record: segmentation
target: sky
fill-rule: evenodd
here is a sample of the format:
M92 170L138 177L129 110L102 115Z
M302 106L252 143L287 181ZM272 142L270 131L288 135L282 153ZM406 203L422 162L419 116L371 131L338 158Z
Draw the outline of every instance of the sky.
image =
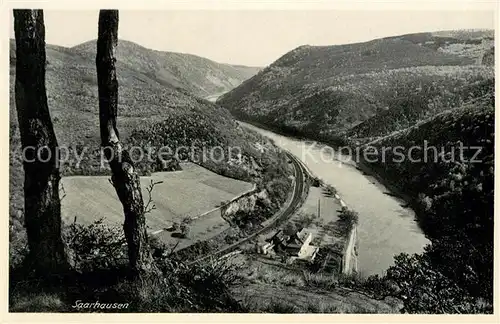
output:
M382 37L418 32L458 29L494 29L494 12L466 10L458 11L393 11L325 10L321 11L249 10L232 11L226 10L175 10L140 11L136 10L120 10L119 38L131 41L151 49L195 54L218 62L254 66L267 66L287 52L301 45L330 45L360 42ZM81 10L75 11L66 11L44 10L46 30L46 43L65 46L73 46L97 37L98 11ZM14 35L12 26L11 37Z

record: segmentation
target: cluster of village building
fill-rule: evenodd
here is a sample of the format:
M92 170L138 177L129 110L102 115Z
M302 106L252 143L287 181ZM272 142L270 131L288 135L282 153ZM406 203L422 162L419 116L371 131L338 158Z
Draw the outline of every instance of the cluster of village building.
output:
M258 244L257 251L260 254L273 256L273 255L285 257L288 263L293 262L297 260L309 262L313 262L319 250L319 247L310 244L312 240L312 234L307 232L305 228L300 230L291 235L287 235L281 230L276 231L273 235L268 238L262 243Z

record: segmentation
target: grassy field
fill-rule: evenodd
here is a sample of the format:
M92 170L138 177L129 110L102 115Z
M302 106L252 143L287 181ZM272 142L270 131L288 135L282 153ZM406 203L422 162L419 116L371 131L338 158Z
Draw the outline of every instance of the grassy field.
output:
M165 231L155 234L159 241L170 247L176 246L175 251L179 250L191 245L199 241L205 241L210 239L230 228L230 224L223 219L219 209L217 209L194 220L190 224L190 230L189 235L185 238L178 238L175 233Z
M156 208L146 215L148 230L153 233L170 226L174 222L180 222L186 217L192 218L211 210L220 205L221 201L227 201L248 190L252 189L252 185L249 183L221 176L192 163L182 163L183 171L154 173L149 177L140 177L143 188L143 197L146 202L148 198L146 189L152 180L156 182L163 181L163 183L156 185L152 193L152 198ZM110 183L107 176L75 176L71 177L63 177L62 182L66 195L62 201L62 213L64 222L72 222L76 216L78 223L89 224L103 217L108 224L119 225L123 224L123 211L114 189ZM226 229L228 225L220 215L220 211L216 210L194 220L190 225L190 233L188 238L181 241L183 246L200 239L206 239ZM171 232L164 232L159 234L162 241L171 242L178 239L171 237Z

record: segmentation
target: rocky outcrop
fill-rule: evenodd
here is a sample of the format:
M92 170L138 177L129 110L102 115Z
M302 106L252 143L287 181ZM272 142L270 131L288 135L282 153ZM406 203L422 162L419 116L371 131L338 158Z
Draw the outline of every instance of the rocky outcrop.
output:
M255 210L257 204L262 204L267 206L271 206L271 201L269 197L266 189L264 189L259 191L253 190L231 201L222 207L221 208L221 214L223 218L227 221L231 223L232 216L240 212L250 212Z

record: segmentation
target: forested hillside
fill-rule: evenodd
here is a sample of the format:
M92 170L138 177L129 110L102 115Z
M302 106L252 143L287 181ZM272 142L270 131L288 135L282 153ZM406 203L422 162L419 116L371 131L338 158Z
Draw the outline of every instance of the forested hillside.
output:
M117 47L117 56L118 64L123 63L127 65L131 68L152 78L164 85L168 85L184 89L202 98L212 95L226 92L237 86L257 73L261 69L258 67L252 67L219 63L210 60L199 56L189 54L159 51L148 49L132 42L121 40ZM96 51L96 41L94 40L73 47L71 50L84 56L94 58Z
M363 43L329 46L302 46L284 55L268 67L219 99L218 103L227 108L236 116L244 120L258 122L275 129L323 139L337 139L351 132L349 136L373 136L365 129L373 126L360 126L361 134L352 134L351 128L377 115L394 115L394 110L406 109L414 111L407 121L398 117L392 121L393 125L382 133L410 125L416 120L446 109L477 94L474 90L474 85L491 80L494 74L491 66L481 66L483 57L493 46L491 32L462 33L458 38L440 36L431 33L413 34L374 40Z
M444 294L461 296L463 304L456 305L466 313L477 307L481 308L477 303L478 297L491 303L493 298L493 260L494 174L494 100L492 91L483 97L452 110L447 111L398 133L369 144L379 149L377 158L361 162L400 191L410 196L412 200L411 205L418 211L417 216L420 225L432 243L423 255L423 259L411 261L425 269L428 264L440 274L451 280L452 284L437 289L432 293L445 299ZM433 280L429 275L423 283L414 278L404 278L416 291L430 288ZM412 160L407 157L401 161L393 150L387 150L382 160L382 148L393 148L397 146L403 147L401 151L406 153L413 147L421 148L412 152ZM418 309L426 309L422 295L414 292L413 308ZM448 308L453 303L448 300Z

